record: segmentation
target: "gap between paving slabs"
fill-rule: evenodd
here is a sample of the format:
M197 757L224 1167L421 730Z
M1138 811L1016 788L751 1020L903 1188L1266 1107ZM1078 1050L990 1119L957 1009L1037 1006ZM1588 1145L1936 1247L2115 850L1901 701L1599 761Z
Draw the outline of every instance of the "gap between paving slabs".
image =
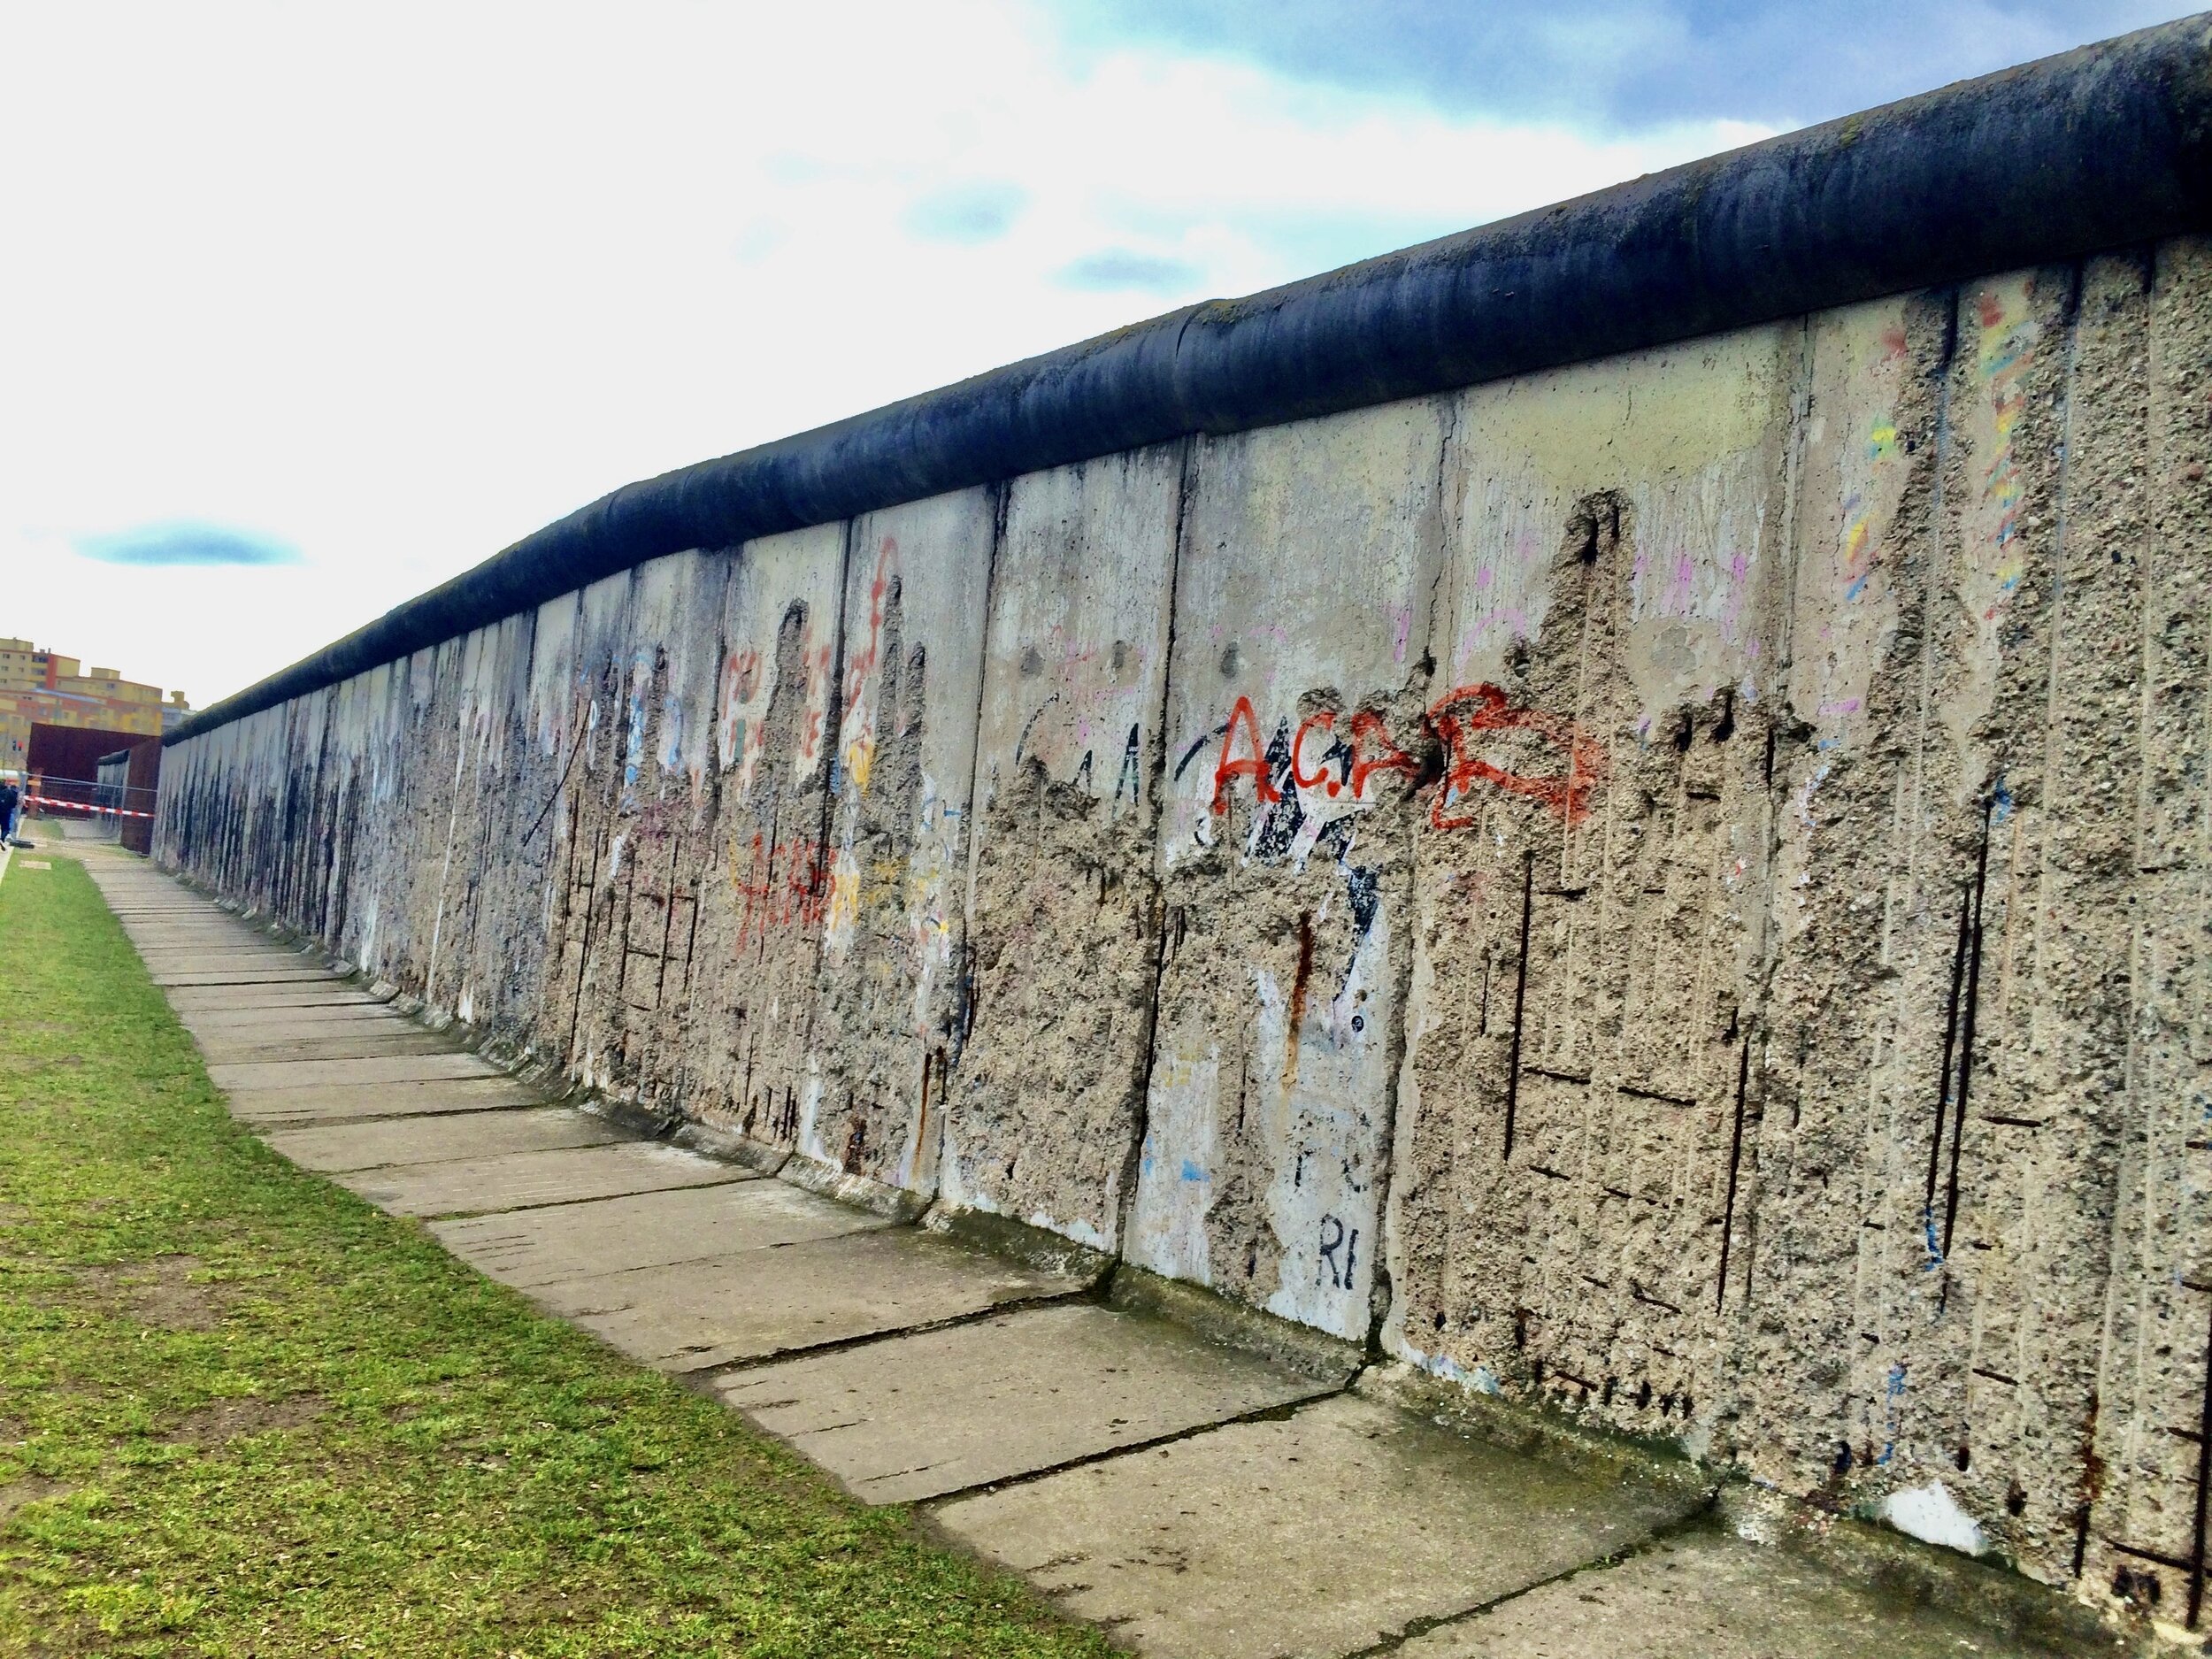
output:
M1606 1443L1566 1455L1518 1423L1499 1445L1494 1425L1429 1409L1437 1396L1352 1349L1075 1251L1014 1261L931 1225L910 1227L701 1152L710 1134L674 1146L572 1104L403 1016L420 1005L357 987L302 950L278 946L210 901L167 902L189 889L144 869L85 861L207 1056L211 1078L275 1150L396 1214L418 1216L453 1253L627 1355L713 1395L816 1462L865 1502L917 1502L928 1531L1028 1577L1060 1604L1141 1651L1265 1659L1276 1654L1597 1654L1671 1659L1748 1659L1769 1653L1852 1655L2055 1651L1932 1613L1893 1587L1880 1594L1819 1564L1712 1530L1713 1483L1703 1472ZM1003 1246L1027 1230L992 1222L985 1242Z

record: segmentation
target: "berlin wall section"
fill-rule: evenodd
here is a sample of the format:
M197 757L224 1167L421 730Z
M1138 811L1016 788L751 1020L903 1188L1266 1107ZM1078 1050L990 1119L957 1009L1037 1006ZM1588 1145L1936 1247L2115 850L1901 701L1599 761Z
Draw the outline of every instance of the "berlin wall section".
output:
M2082 376L2073 426L2065 578L2089 588L2084 622L2109 631L2089 636L2054 700L2067 745L2055 789L2076 819L2053 851L2061 883L2049 900L2068 954L2055 964L2076 1015L2049 1066L2059 1108L2047 1129L2009 1133L2038 1142L2037 1172L2069 1173L2056 1157L2079 1122L2108 1122L2116 1132L2116 1217L2094 1244L2108 1268L2087 1456L2076 1463L2085 1571L2091 1583L2159 1581L2196 1613L2201 1578L2171 1563L2195 1560L2208 1503L2204 1425L2212 1409L2212 1280L2208 1271L2208 1063L2212 1061L2212 950L2206 929L2212 884L2212 498L2204 484L2212 458L2212 248L2189 238L2157 249L2147 296L2115 272L2084 296L2085 339L2105 347L2096 374ZM2072 910L2072 886L2086 898L2127 890L2118 915Z
M1106 1252L1119 1248L1151 1064L1161 914L1153 861L1159 787L1167 749L1164 718L1186 447L1179 443L1020 478L1010 485L992 579L965 895L968 976L959 1058L946 1098L939 1192L948 1205L1010 1216Z
M977 488L870 514L853 522L843 593L843 661L828 838L819 855L827 877L809 1084L800 1101L795 1148L818 1169L927 1198L934 1194L946 1094L964 1032L964 864L999 492Z
M2205 1197L2212 543L2212 251L2192 241L2008 273L1322 419L1128 451L619 572L508 619L185 740L165 766L157 856L602 1089L713 1125L857 1195L1001 1213L1478 1388L1662 1437L1824 1505L1912 1504L2039 1578L2110 1587L2185 1614L2195 1594L2212 1302Z
M1732 1395L1734 1314L1718 1292L1747 1185L1737 1127L1761 996L1771 813L1767 772L1790 575L1791 477L1803 329L1763 329L1474 389L1458 402L1448 462L1451 537L1437 647L1439 687L1429 717L1447 750L1417 821L1414 983L1392 1212L1395 1302L1386 1339L1404 1357L1481 1386L1551 1395L1637 1432L1710 1432Z
M668 929L672 944L682 939L691 998L684 1033L692 1089L685 1108L712 1125L786 1151L795 1142L802 1103L814 1093L815 987L829 894L827 843L838 702L837 675L847 528L837 523L749 543L730 569L719 626L720 651L712 756L705 787L715 803L713 831L696 883L695 933Z
M1425 400L1194 444L1167 680L1167 761L1156 859L1164 910L1157 1017L1143 1139L1125 1255L1133 1263L1348 1339L1364 1340L1369 1328L1407 952L1413 802L1427 691L1429 623L1439 565L1437 481L1444 431L1438 405Z

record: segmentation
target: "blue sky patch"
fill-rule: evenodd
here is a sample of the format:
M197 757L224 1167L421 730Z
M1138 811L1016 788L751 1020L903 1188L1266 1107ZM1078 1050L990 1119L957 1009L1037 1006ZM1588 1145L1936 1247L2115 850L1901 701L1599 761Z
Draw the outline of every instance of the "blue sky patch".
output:
M249 532L198 522L173 521L138 526L113 533L80 536L73 541L77 551L84 557L102 563L140 567L211 566L268 566L301 563L299 549L286 542Z
M1198 267L1186 261L1149 255L1128 249L1108 249L1081 257L1060 269L1056 278L1064 287L1087 291L1123 291L1169 296L1185 291L1201 281L1203 274Z
M1578 128L1619 133L1674 121L1724 119L1784 125L1819 121L2190 12L2190 0L1868 0L1846 7L1824 0L1555 0L1539 7L1491 0L1050 0L1072 37L1093 49L1139 42L1239 59L1302 80L1368 92L1405 92L1455 113L1557 120Z

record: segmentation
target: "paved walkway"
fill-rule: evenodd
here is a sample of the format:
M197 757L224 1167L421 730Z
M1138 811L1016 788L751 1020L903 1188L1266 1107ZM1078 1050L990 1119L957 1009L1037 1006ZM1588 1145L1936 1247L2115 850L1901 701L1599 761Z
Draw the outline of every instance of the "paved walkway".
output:
M1093 1280L1023 1267L665 1143L643 1141L536 1091L133 858L76 847L241 1118L287 1157L429 1227L456 1255L642 1363L683 1377L812 1458L864 1502L912 1502L928 1529L1025 1574L1058 1604L1141 1652L1190 1655L1492 1655L1669 1659L2027 1654L2044 1650L1873 1589L1798 1552L1754 1547L1718 1525L1708 1491L1632 1466L1511 1452L1394 1404L1387 1375L1311 1356L1303 1368L1211 1341L1168 1319L1116 1305Z

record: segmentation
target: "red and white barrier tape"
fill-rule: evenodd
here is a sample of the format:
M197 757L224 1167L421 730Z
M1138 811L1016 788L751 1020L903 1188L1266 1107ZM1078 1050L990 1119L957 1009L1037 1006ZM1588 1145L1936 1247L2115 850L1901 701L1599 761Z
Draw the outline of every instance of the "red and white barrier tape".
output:
M24 804L65 808L73 810L107 813L117 817L149 819L155 818L155 813L135 811L124 809L100 806L91 803L27 795L22 797Z

